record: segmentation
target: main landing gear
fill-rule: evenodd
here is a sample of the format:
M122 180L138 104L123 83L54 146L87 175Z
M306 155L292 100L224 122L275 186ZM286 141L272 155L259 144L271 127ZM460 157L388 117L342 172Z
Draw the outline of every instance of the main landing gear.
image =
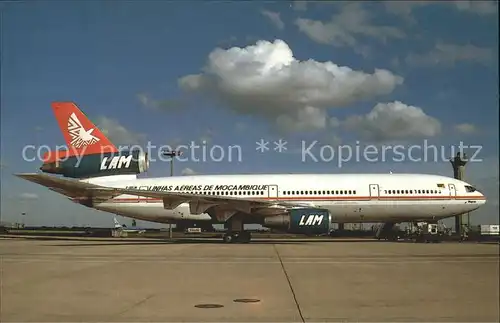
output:
M224 234L223 238L223 242L226 243L249 243L251 239L251 233L249 232L244 231L240 232L232 232Z
M241 217L237 216L234 216L228 220L227 227L228 231L224 234L223 239L223 243L249 243L251 239L251 233L244 230L244 225Z

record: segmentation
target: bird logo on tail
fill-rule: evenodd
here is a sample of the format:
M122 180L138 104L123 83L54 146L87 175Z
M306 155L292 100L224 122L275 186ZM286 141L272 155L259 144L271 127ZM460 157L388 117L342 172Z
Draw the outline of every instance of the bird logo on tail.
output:
M75 113L72 113L68 119L68 131L71 137L71 145L76 148L80 148L83 146L87 146L95 143L99 141L100 139L92 134L94 128L87 130L85 129Z

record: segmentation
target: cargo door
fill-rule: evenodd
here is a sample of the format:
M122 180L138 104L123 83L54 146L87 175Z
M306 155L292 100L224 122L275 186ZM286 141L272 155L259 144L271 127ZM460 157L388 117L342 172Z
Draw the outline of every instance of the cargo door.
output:
M278 199L278 185L268 185L268 197L272 199Z
M379 185L377 184L371 184L369 185L370 197L373 199L378 199L379 197Z

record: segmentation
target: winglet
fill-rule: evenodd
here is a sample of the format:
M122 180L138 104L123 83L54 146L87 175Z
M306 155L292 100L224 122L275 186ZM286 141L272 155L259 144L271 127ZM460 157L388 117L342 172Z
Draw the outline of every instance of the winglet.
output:
M73 102L52 102L52 108L66 142L71 152L70 154L79 155L106 153L111 153L118 152L118 150L114 144L97 128Z

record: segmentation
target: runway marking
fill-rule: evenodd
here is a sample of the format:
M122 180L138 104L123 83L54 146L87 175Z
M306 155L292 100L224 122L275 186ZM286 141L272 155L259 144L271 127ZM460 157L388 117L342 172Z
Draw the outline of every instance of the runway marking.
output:
M276 246L277 245L273 245L274 250L279 260L282 269L289 286L291 292L297 309L302 322L305 322L304 317L302 311L292 284L289 276L287 272L283 261Z

